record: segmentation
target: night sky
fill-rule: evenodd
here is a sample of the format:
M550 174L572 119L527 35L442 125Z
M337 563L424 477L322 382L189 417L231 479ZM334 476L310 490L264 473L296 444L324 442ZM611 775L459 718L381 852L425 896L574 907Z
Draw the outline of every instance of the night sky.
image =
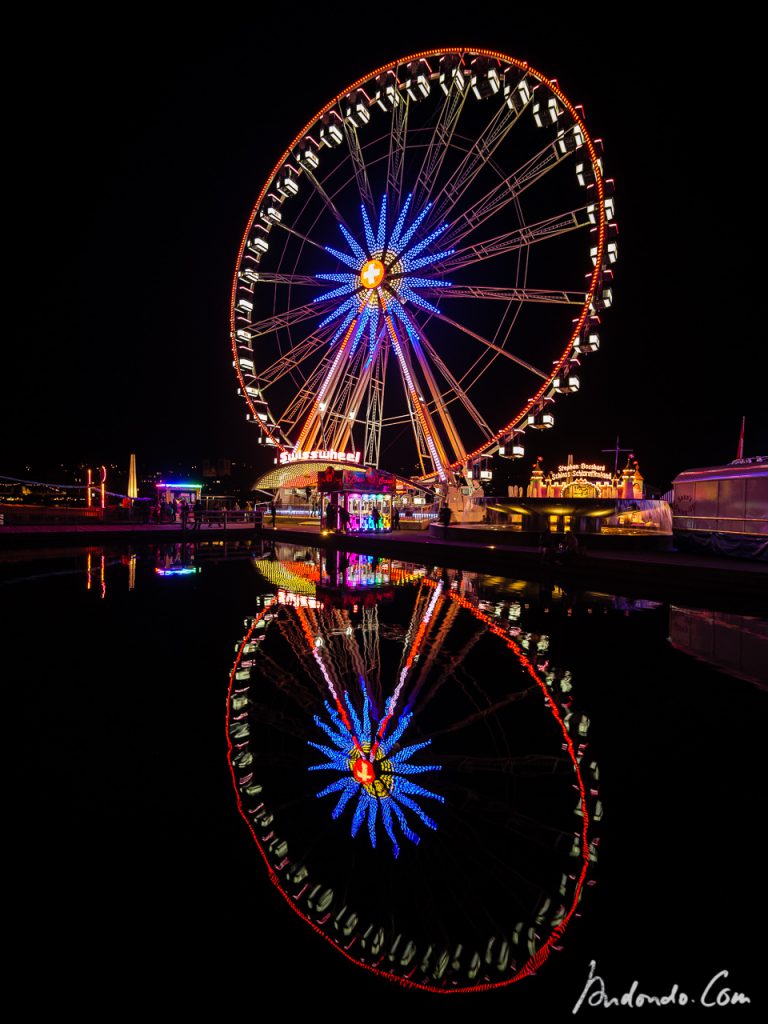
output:
M571 15L480 14L443 28L434 12L399 22L390 14L370 23L356 7L357 45L346 44L349 5L325 6L323 17L257 15L247 22L128 23L115 32L72 20L32 27L17 42L14 100L10 123L15 183L5 197L13 286L5 295L12 312L5 339L2 414L2 467L95 461L126 463L133 450L142 466L212 457L255 459L260 454L236 390L228 338L228 304L235 257L250 209L276 159L300 128L320 107L355 78L398 56L439 45L490 46L527 61L557 80L570 98L584 106L590 133L605 140L605 174L615 179L620 242L613 306L603 317L602 348L583 368L581 393L558 403L555 430L528 440L530 456L593 458L618 435L634 448L647 478L664 487L680 469L734 458L742 414L747 416L746 455L768 453L768 429L759 392L761 330L746 281L754 258L744 248L761 169L750 143L754 115L747 44L734 26L673 23L647 6L631 31L611 31L607 8L591 9L595 27Z

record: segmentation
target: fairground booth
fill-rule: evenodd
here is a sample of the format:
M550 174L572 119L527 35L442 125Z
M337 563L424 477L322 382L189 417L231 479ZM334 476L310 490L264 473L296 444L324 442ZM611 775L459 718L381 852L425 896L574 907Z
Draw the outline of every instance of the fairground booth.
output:
M165 501L170 504L175 498L179 504L185 499L190 506L194 506L195 502L200 499L203 484L174 482L160 482L156 484L157 498L158 501Z
M393 475L372 466L361 469L344 468L339 470L330 466L317 474L317 489L323 516L322 524L331 529L341 527L350 532L363 532L392 530L392 504L397 482Z

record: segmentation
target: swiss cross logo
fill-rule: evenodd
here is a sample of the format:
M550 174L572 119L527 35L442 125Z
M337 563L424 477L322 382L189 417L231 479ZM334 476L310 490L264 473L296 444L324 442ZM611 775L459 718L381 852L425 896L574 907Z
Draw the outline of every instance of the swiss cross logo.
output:
M383 279L385 272L385 268L380 260L372 260L365 264L361 272L361 277L363 284L367 287L372 289L378 286Z
M367 785L373 782L375 778L375 774L372 766L370 762L362 758L355 762L352 770L355 778L363 785Z

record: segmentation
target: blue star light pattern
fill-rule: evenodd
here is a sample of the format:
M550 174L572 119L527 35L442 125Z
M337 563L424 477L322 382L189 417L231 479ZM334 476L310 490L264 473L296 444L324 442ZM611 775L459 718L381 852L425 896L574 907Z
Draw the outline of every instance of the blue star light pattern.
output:
M340 705L338 711L326 700L325 705L331 724L316 715L314 721L330 738L331 746L308 741L310 745L326 756L327 761L310 767L309 771L332 770L342 776L317 793L318 798L335 793L341 794L331 814L336 820L350 802L356 797L350 832L354 838L365 820L372 847L377 845L376 825L379 818L391 842L395 858L399 856L400 849L396 835L396 825L407 839L417 844L420 838L409 825L404 811L409 811L431 829L437 829L437 824L419 805L414 798L424 796L444 804L443 797L411 781L406 777L440 769L441 765L415 765L409 762L416 752L430 745L431 739L404 747L391 753L410 723L413 715L407 712L392 720L391 697L387 704L387 712L376 735L376 725L371 718L371 705L362 676L360 681L363 698L362 715L357 714L348 692L343 695L346 709ZM387 735L387 728L395 720L392 731Z
M387 229L387 196L382 197L376 231L372 225L365 205L360 205L365 248L354 238L344 225L338 225L350 251L345 252L326 245L326 251L349 269L350 273L322 273L315 276L320 280L332 282L339 285L314 299L316 303L339 299L338 305L318 326L322 328L336 321L341 321L330 341L331 347L342 337L355 319L359 318L349 353L350 357L355 353L362 338L368 333L368 364L373 358L383 332L383 317L392 312L402 324L413 342L417 330L404 307L404 303L434 313L439 312L435 306L418 293L420 289L449 287L451 283L434 277L416 276L416 272L437 263L455 252L451 249L422 255L449 226L445 223L420 239L418 232L433 205L429 202L406 228L412 198L409 194L390 233ZM364 270L374 261L379 261L383 268L383 278L374 286L365 284Z

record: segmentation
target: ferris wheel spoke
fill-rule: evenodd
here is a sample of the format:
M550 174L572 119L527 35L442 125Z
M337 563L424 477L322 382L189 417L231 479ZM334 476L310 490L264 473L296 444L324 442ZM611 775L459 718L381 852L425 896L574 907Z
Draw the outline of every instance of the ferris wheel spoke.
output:
M554 142L549 144L491 189L482 197L476 201L456 219L441 240L441 246L454 247L479 226L516 199L526 190L571 154L561 153Z
M493 116L470 150L450 177L436 198L428 219L429 224L444 221L462 196L485 167L495 151L506 137L522 112L511 109L505 104Z
M324 410L334 408L334 395L345 372L347 360L358 325L358 318L354 317L348 326L341 342L336 348L336 352L325 375L317 391L310 411L298 437L296 446L299 451L306 447L311 449L318 435L324 428Z
M448 151L462 110L469 91L460 89L454 84L450 89L442 106L414 187L414 208L419 209L432 193L434 185Z
M324 281L315 276L296 274L274 273L263 272L258 271L258 283L267 284L280 284L305 286L318 288L325 287Z
M583 306L585 299L585 292L548 289L522 289L499 286L456 285L449 288L421 288L421 294L434 298L459 299L480 299L510 302L514 301L536 303Z
M506 232L482 242L474 243L456 251L438 262L442 272L449 273L480 261L519 250L540 242L559 237L565 234L591 225L587 212L587 207L581 207L534 224Z
M320 197L326 207L337 222L345 227L349 230L349 226L329 195L309 168L304 167L302 172Z
M432 400L432 412L440 419L445 436L453 449L456 459L463 462L466 456L465 449L449 411L438 386L433 372L421 342L423 335L417 326L405 311L399 302L395 302L393 306L396 313L404 325L408 337L411 343L411 348L423 377Z
M290 352L282 355L270 365L257 373L260 386L266 391L270 386L295 369L327 343L327 337L313 333L294 346Z
M289 327L307 319L318 316L329 308L334 303L326 301L321 301L290 308L285 311L255 322L247 322L247 330L255 337L269 334L281 328Z
M316 389L328 367L329 359L323 359L309 376L305 383L291 400L286 408L277 420L286 427L293 427L304 420L309 411L314 400Z
M413 434L422 475L428 474L427 465L432 459L421 422L417 416L413 401L410 394L407 381L403 374L403 370L398 361L398 368L402 379L408 412L408 416Z
M289 226L282 221L274 225L276 228L298 238L306 244L312 246L325 253L326 251L325 247L301 232Z
M468 394L499 357L501 353L491 349L483 348L478 351L478 355L464 371L458 381L458 387ZM500 319L497 330L494 336L494 344L505 351L516 321L523 307L522 303L510 302ZM511 317L505 328L505 321L511 312Z
M387 165L387 193L392 209L399 209L402 192L403 176L405 160L405 153L408 123L409 98L407 94L398 94L399 98L393 105L389 149Z
M365 423L365 431L363 451L363 460L365 464L378 465L380 456L382 419L384 414L384 390L390 346L379 344L376 349L371 363L366 400Z
M490 349L495 351L529 371L544 380L549 380L549 374L545 373L531 364L503 348L497 345L476 332L439 312L434 315L439 319L460 330L464 333L478 341Z
M359 413L370 379L372 364L365 359L365 350L361 347L358 351L351 370L347 374L344 384L335 407L336 428L332 442L332 450L343 450L351 439L354 447L353 426L360 420Z
M407 398L413 410L413 421L416 426L417 444L419 440L418 434L420 430L427 448L434 472L444 481L449 480L446 468L448 461L428 409L417 387L407 348L401 339L395 326L392 315L387 315L386 322L392 346L396 356Z
M456 399L460 401L470 416L489 441L492 436L493 431L467 395L460 383L450 371L445 363L431 344L427 336L420 329L419 333L422 344L432 362L440 372L454 394ZM442 403L447 407L454 398Z
M369 210L374 210L374 201L368 177L367 170L356 128L347 121L343 121L344 131L353 166L359 194L362 201Z
M403 379L402 384L403 390L406 395L406 405L408 409L408 413L405 422L411 424L411 430L414 436L414 440L420 468L423 476L427 476L427 464L432 460L427 445L427 441L418 418L409 392L407 383ZM400 377L402 377L402 373L400 369Z

